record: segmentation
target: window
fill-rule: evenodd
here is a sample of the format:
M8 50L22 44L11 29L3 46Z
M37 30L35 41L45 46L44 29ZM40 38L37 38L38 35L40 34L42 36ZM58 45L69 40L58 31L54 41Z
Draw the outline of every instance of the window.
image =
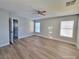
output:
M35 22L35 32L40 32L40 22Z
M69 37L73 37L73 33L74 21L61 21L60 34L60 36Z

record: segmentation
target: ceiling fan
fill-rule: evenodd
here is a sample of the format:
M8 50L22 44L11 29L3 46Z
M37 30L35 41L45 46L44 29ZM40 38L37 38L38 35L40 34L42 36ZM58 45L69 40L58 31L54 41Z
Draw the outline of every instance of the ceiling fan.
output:
M39 14L45 16L46 14L45 15L46 11L45 10L41 11L42 10L35 10L36 13L34 14Z

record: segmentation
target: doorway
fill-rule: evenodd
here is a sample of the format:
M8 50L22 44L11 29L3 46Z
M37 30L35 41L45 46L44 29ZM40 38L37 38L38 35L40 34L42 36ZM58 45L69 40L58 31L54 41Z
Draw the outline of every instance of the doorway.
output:
M11 45L13 43L17 40L18 40L18 20L17 19L13 19L9 18L9 37L10 41L9 39Z

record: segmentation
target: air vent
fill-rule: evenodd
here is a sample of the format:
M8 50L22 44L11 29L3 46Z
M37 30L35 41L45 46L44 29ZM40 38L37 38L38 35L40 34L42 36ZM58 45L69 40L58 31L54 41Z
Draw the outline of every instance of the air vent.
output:
M76 0L71 0L73 1L66 2L66 6L70 6L75 4Z
M76 0L72 1L71 0L71 5L74 5L76 1Z

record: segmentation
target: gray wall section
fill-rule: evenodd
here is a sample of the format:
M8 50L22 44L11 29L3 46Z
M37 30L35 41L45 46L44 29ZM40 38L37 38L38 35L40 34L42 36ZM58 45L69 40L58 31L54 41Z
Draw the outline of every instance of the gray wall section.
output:
M78 25L77 36L77 46L79 49L79 16L78 18Z
M20 18L19 18L18 22L19 20L19 28L18 26L19 30L19 33L18 31L19 36L19 40L20 38L24 38L28 36L31 36L33 32L33 21L31 20Z
M0 11L0 47L3 46L7 45L8 43L9 45L9 14L8 13L4 11Z
M39 33L34 33L37 35L41 35L47 37L51 38L50 37L50 36L57 39L64 40L66 41L75 43L76 42L77 30L77 16L75 15L73 16L69 16L59 17L55 18L57 17L53 18L51 18L38 20L41 24L41 30L40 28L41 32ZM74 20L74 24L73 37L72 38L64 37L60 36L60 22L63 21L71 21L69 20ZM53 27L52 32L51 36L48 32L49 32L48 27L51 26Z

